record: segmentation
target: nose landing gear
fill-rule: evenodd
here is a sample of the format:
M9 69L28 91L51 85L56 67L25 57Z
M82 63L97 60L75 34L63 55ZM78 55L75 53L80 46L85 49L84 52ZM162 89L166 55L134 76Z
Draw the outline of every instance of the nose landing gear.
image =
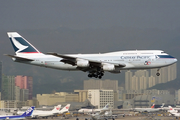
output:
M160 76L159 70L161 69L158 69L156 75L159 76Z

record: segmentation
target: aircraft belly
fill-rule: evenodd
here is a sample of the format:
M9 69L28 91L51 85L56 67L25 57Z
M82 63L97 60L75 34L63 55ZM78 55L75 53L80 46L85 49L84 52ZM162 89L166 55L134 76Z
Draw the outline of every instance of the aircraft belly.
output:
M27 64L31 64L39 66L51 68L55 69L66 70L76 70L76 66L71 66L73 65L62 63L64 62L54 61L32 61L34 62L30 62Z
M77 66L73 66L69 64L61 63L63 62L46 62L45 65L47 67L58 69L65 70L76 70Z

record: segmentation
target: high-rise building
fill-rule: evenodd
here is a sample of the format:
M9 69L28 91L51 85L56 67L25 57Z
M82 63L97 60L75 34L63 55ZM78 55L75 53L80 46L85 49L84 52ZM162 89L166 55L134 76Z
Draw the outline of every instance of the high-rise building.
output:
M90 79L92 80L85 80L84 83L84 90L93 89L110 89L116 91L118 90L118 81L116 80L96 80Z
M132 74L134 74L130 71L127 71L125 74L125 90L130 90L132 87Z
M29 90L27 89L20 89L20 101L27 101L29 97Z
M157 70L158 69L153 69L149 70L151 71L150 78L149 75L149 71L147 70L139 70L133 73L134 72L128 71L125 73L125 90L143 90L153 86L160 83L165 83L172 80L176 79L176 64L173 64L173 65L161 68L159 72L160 72L160 76L156 76Z
M156 85L155 77L151 76L150 78L149 76L149 87L151 87L155 85Z
M28 89L29 93L28 95L28 99L32 99L33 87L33 81L32 77L27 76L23 76L19 75L15 77L15 85L19 87L21 88L19 89Z
M165 83L169 81L171 81L175 79L176 79L177 75L177 66L176 68L177 64L176 63L174 64L173 65L161 68L159 72L160 72L160 76L156 76L157 70L158 69L151 69L151 76L155 77L156 83L156 84L161 83Z
M15 100L15 77L13 76L7 76L3 75L2 80L2 86L1 99L4 100Z

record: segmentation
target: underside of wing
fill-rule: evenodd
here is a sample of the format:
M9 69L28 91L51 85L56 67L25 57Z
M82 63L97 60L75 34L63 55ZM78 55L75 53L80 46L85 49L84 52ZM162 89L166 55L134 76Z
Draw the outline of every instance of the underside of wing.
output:
M20 57L13 55L5 54L3 54L12 58L15 58L15 61L18 61L16 62L21 61L25 61L23 62L28 61L26 62L30 61L34 61L35 60L31 59Z
M93 60L82 58L76 57L65 55L54 53L48 52L50 53L46 53L52 55L53 55L57 57L64 58L60 61L62 62L73 65L77 65L79 68L84 67L90 67L88 66L95 67L102 67L104 65L114 65L116 67L124 67L127 65L123 64L107 62L103 61Z

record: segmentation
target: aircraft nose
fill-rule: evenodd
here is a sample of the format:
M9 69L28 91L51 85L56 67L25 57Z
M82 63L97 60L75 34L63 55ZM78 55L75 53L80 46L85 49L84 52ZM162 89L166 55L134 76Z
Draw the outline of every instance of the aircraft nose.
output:
M174 61L177 62L178 61L175 57Z
M172 62L175 63L178 61L177 58L174 58Z

